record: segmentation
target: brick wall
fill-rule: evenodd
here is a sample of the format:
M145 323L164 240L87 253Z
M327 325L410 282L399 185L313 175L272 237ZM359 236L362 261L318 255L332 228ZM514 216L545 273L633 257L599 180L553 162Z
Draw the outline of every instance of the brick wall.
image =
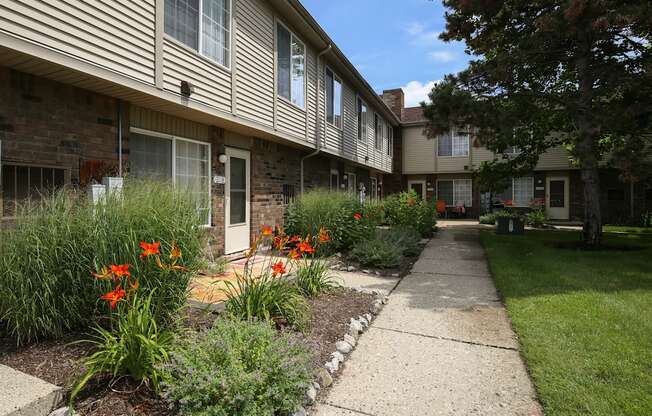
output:
M402 110L405 106L404 91L400 88L396 89L384 90L381 96L383 100L387 105L397 116L400 120L402 117Z

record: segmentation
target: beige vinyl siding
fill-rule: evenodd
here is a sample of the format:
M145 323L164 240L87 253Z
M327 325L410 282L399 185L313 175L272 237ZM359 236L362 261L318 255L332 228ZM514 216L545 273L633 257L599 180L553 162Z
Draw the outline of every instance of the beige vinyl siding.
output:
M470 152L471 150L471 159L474 169L476 169L480 167L482 163L486 161L490 161L494 159L494 153L483 146L475 147L471 142Z
M317 128L317 113L318 109L317 92L317 76L318 70L316 66L317 62L316 52L306 44L307 50L306 57L307 67L307 92L306 96L307 98L306 107L308 112L307 119L307 141L314 145L316 142L316 138L318 133Z
M357 138L357 93L343 80L342 89L343 87L343 135L342 154L346 157L350 159L359 161L360 163L364 163L364 157L365 153L360 158L360 153L362 152L366 152L366 149L361 149L360 144Z
M209 126L199 123L141 107L132 105L130 112L130 126L147 130L164 133L180 137L204 141L208 141L209 137Z
M164 43L164 72L163 77L164 89L179 95L181 81L188 81L195 87L190 99L210 106L226 112L231 112L231 73L222 67L206 58L201 56L195 51L190 49L166 36Z
M569 159L569 154L562 146L556 146L558 147L551 148L546 152L540 156L539 161L537 165L536 170L548 170L567 169L571 167Z
M154 79L155 7L154 0L144 0L136 2L127 1L85 2L70 0L33 0L25 1L14 0L0 2L0 30L25 39L75 58L149 84L154 84Z
M236 52L236 112L238 116L253 120L267 126L273 126L274 110L274 14L267 4L260 0L233 0L236 23L236 37L237 41Z
M436 140L428 139L423 133L423 126L418 126L414 127L404 127L402 132L403 140L402 148L403 150L403 174L420 173L430 173L435 172L436 148Z
M302 140L305 140L306 124L306 111L301 109L282 98L278 97L277 100L277 126L278 130L293 135Z

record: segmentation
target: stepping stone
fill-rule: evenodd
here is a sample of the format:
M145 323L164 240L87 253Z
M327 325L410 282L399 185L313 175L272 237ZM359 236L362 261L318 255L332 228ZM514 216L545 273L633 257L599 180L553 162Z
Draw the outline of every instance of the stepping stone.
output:
M13 369L4 365L0 365L0 416L46 416L53 410L57 408L63 397L61 388L32 376Z

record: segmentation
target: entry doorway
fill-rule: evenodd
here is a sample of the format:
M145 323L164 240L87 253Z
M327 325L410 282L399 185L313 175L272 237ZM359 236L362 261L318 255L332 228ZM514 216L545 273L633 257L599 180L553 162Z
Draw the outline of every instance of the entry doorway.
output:
M565 176L550 176L546 178L546 213L549 218L555 220L567 220L570 218L569 213L569 179Z
M414 190L421 199L425 201L426 199L426 181L424 180L409 180L408 183L408 189L410 190Z
M250 152L245 150L226 147L225 152L227 159L225 166L225 174L226 178L225 189L225 253L229 254L246 250L250 248Z

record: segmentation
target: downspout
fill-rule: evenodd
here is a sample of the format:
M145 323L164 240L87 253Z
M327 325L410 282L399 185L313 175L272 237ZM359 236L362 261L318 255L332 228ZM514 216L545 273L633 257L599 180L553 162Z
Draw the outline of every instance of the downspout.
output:
M117 104L117 111L118 127L117 131L118 139L118 176L123 178L123 151L122 128L123 121L122 114L122 100L118 99Z
M325 133L322 129L322 123L319 122L320 118L320 107L319 109L320 97L321 78L320 69L320 58L332 49L332 44L329 43L328 46L317 55L317 78L316 95L317 99L316 114L316 125L318 130L316 139L316 150L300 159L300 193L304 194L304 161L319 154L321 150L321 141Z

